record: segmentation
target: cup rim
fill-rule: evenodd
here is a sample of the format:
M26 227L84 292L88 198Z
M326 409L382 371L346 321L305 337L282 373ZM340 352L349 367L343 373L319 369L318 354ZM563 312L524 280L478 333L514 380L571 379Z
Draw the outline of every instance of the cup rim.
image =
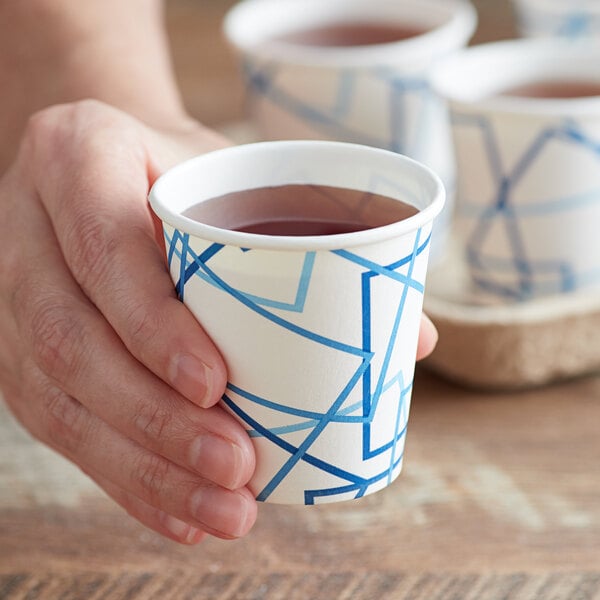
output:
M434 220L442 209L445 201L445 190L440 178L428 167L406 156L383 149L342 142L307 140L261 142L228 147L191 158L169 169L156 180L150 190L148 198L152 210L166 224L206 241L244 248L282 250L309 251L329 250L364 246L389 240L415 230ZM412 174L424 179L431 190L431 201L423 208L416 207L420 212L407 218L390 224L349 233L315 236L277 236L240 232L204 224L183 215L172 207L169 199L174 194L168 190L172 182L185 177L204 166L208 168L213 161L228 155L240 157L249 152L261 151L312 153L318 152L358 153L394 163L408 175Z
M449 15L445 22L413 37L395 42L362 46L338 47L325 47L302 45L277 41L262 45L245 41L241 33L247 26L249 13L259 7L267 8L271 5L280 5L287 0L243 0L228 11L223 22L223 29L227 39L233 47L239 51L270 62L283 63L312 67L361 67L379 65L395 66L415 62L422 62L425 55L442 55L466 44L473 34L477 24L477 12L469 0L371 0L368 4L372 21L378 20L372 9L376 2L385 6L400 6L405 5L416 11L425 18L429 17L436 8L443 8ZM357 0L328 0L328 7L340 6L347 9L351 2L358 6L365 5ZM340 10L340 22L345 11ZM314 1L322 6L321 0ZM290 1L297 4L297 0Z
M531 116L564 116L600 114L600 95L574 98L547 98L500 95L496 93L514 85L532 82L532 77L517 77L520 72L533 71L533 65L543 65L547 68L548 80L565 78L575 81L587 80L597 82L600 87L600 71L596 68L600 61L600 42L593 40L583 40L576 42L555 38L521 38L488 43L462 49L440 60L433 68L430 79L433 90L453 107L459 106L464 109L474 109L507 114L525 114ZM468 75L470 81L481 82L479 75L489 74L502 76L508 73L514 76L513 81L484 92L468 94L458 81ZM515 68L511 71L501 68L502 61ZM586 71L586 60L591 65ZM544 81L543 75L536 81Z

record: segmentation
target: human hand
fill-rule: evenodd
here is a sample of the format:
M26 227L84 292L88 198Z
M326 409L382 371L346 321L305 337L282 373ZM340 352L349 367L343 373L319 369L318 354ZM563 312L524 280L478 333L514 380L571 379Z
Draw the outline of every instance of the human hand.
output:
M2 253L0 257L0 383L9 406L24 426L35 436L74 462L134 517L152 529L179 542L196 543L208 533L228 539L244 535L256 520L256 502L245 486L254 469L254 450L242 426L216 405L224 390L227 375L222 359L195 319L175 296L147 205L147 189L160 170L188 155L224 145L219 137L186 122L179 132L153 131L127 115L97 102L87 101L45 109L30 120L17 159L0 182Z
M426 314L423 314L421 320L417 349L416 360L418 361L423 359L430 355L434 350L438 340L438 333L435 326Z
M123 113L98 102L87 101L48 108L31 119L17 159L0 182L2 253L0 257L0 382L10 409L31 433L75 463L134 517L148 527L178 542L197 543L208 533L227 539L245 535L256 519L256 501L245 486L254 470L254 452L247 434L233 418L216 405L225 388L226 372L221 356L193 317L175 295L146 202L149 185L161 171L185 157L225 145L226 141L196 124L186 122L179 130L166 132L151 129ZM421 328L418 355L420 359L434 348L437 333L426 318Z

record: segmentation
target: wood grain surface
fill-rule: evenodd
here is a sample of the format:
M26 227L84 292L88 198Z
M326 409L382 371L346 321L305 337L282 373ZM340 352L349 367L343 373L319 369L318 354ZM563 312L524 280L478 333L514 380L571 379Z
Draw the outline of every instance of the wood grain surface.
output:
M403 475L388 489L356 502L308 507L261 506L257 525L247 538L230 543L212 538L195 548L183 547L155 535L133 521L76 468L27 436L4 407L0 408L0 600L200 599L505 600L600 600L600 375L545 388L509 394L493 394L456 387L421 369L417 370ZM170 0L168 18L178 76L191 113L213 125L239 120L242 114L242 92L233 60L220 37L219 24L229 0ZM508 2L497 0L478 1L482 21L476 40L507 37L513 29Z
M491 395L452 386L421 370L416 378L404 473L390 488L359 501L311 507L262 506L255 530L245 539L233 542L211 539L193 549L164 540L133 522L71 465L28 437L6 412L1 414L0 469L0 598L305 598L553 598L600 599L600 447L597 430L600 419L600 376L541 390Z
M397 572L351 572L291 574L273 572L266 576L259 574L224 573L195 575L176 571L168 575L152 572L135 573L123 571L113 574L85 572L80 573L33 575L19 573L0 577L0 598L28 599L60 598L66 600L105 600L109 599L130 600L260 600L265 599L288 600L303 600L314 598L349 600L434 600L438 599L473 600L552 600L559 598L581 600L599 597L600 581L598 574L582 573L563 575L532 575L524 573L481 575L474 574L456 575L429 573L414 575Z

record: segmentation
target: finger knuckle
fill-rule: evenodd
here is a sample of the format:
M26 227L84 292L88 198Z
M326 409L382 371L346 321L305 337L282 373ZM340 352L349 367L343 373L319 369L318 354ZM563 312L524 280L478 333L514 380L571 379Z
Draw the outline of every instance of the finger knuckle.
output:
M136 484L140 486L149 503L156 506L168 484L170 476L171 464L161 456L144 452L135 465L132 474L133 479Z
M128 344L132 352L141 355L144 351L152 342L163 334L165 323L165 314L155 305L151 305L147 302L134 302L127 315L127 321L129 329L129 337Z
M31 114L26 124L23 137L21 150L47 173L55 171L56 164L67 164L72 172L74 165L80 165L91 159L97 159L99 149L104 151L100 154L105 156L110 139L124 135L129 129L124 125L129 121L116 109L95 99L84 99L50 106ZM57 161L57 155L62 158L67 160Z
M71 306L66 306L50 298L46 298L33 309L31 320L31 334L32 354L39 368L46 374L56 380L63 381L70 375L77 373L84 359L86 353L83 328L75 316L75 312Z
M66 451L71 455L75 455L88 437L88 427L87 423L89 415L88 411L78 402L59 388L49 388L43 398L43 413L41 421L42 435L47 443Z
M81 111L80 102L74 102L49 106L33 113L28 119L24 131L23 144L26 149L32 152L34 159L51 156L55 157L66 152L69 146L68 142L77 134L74 125L77 113Z
M73 213L71 225L66 233L64 241L66 248L66 254L71 267L81 285L87 290L100 287L105 282L118 254L119 244L119 237L114 235L113 227L110 217L102 215L101 211L95 210L93 203L89 204L82 203L72 206Z
M135 429L142 437L146 441L151 441L154 448L159 450L166 433L170 430L173 417L172 412L168 406L156 405L151 405L147 403L140 403L134 413L134 417L133 421Z
M123 126L124 114L114 107L95 98L84 98L65 105L70 112L70 119L77 126L85 130L92 129L100 131L113 130Z
M68 131L61 125L69 115L68 105L56 105L44 108L32 114L28 119L26 124L24 137L28 142L32 143L36 146L41 143L56 141L57 137L61 136Z
M25 137L38 141L52 141L74 133L80 123L89 123L91 119L105 118L111 111L110 107L95 99L83 99L72 102L52 105L41 109L31 114L28 119L25 130Z

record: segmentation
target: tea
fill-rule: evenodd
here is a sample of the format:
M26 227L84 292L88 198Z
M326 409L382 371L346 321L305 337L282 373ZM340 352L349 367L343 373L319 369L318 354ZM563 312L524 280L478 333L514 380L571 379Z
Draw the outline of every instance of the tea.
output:
M249 224L245 226L236 228L236 231L265 235L294 236L334 235L354 232L364 230L365 226L361 223L345 222L337 222L317 220L299 219L291 219L287 220L277 220L265 221Z
M505 96L535 98L564 99L584 98L589 97L600 96L600 82L573 80L541 80L531 82L503 90L500 95Z
M183 215L211 226L255 234L282 236L320 236L354 232L391 224L416 214L418 210L413 206L386 196L363 191L322 185L292 184L283 186L267 187L235 192L201 202L187 209Z
M414 37L424 33L423 29L403 25L380 23L350 23L337 23L294 31L272 39L298 45L324 47L350 47L371 45L393 43Z

